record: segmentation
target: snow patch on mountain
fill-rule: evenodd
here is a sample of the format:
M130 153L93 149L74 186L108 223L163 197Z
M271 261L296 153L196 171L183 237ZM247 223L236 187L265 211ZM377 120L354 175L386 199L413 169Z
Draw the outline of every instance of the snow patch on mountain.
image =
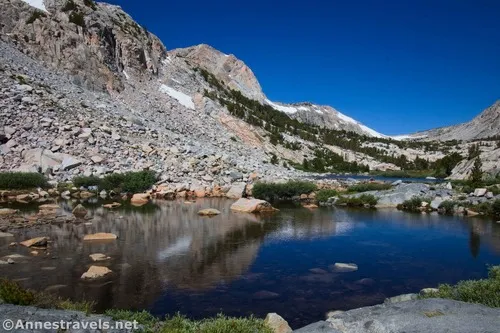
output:
M265 99L265 102L272 107L277 110L280 111L290 114L296 113L298 111L297 108L288 106L281 105L274 103L268 99Z
M47 10L44 4L43 0L22 0L31 6L41 10L47 12Z
M166 85L162 84L158 90L167 94L178 101L179 103L187 108L194 110L195 106L193 101L191 97L185 94Z

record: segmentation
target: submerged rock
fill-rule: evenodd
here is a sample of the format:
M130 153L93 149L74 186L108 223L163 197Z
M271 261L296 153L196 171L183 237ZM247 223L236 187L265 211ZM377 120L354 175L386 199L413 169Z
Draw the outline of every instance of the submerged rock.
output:
M106 261L112 258L109 257L104 254L100 253L95 253L88 256L93 260L91 261L97 262L102 261Z
M330 270L334 272L351 272L356 271L358 270L358 266L356 264L352 263L336 263L333 265L329 266Z
M101 206L104 208L112 209L117 208L121 206L121 204L117 202L114 202L110 204L105 204Z
M80 204L78 204L73 210L72 212L75 217L77 217L82 218L86 216L88 212L87 209Z
M31 239L21 242L20 243L20 244L26 247L46 247L48 242L48 238L46 237L39 237Z
M242 198L231 205L230 209L234 211L241 212L250 213L273 212L278 211L268 202L263 200L255 199L248 199Z
M221 212L219 210L211 208L207 208L209 209L204 209L199 211L198 214L198 215L205 216L215 216L221 214Z
M2 232L0 232L0 238L14 237L14 235L10 233Z
M259 300L263 300L279 298L277 297L281 296L277 293L265 290L263 290L253 294L253 298Z
M91 266L88 271L84 273L81 277L81 279L86 280L90 280L99 279L107 276L113 272L108 268L103 266Z
M84 241L101 240L114 240L118 238L117 235L110 233L97 233L95 234L89 234L84 236Z

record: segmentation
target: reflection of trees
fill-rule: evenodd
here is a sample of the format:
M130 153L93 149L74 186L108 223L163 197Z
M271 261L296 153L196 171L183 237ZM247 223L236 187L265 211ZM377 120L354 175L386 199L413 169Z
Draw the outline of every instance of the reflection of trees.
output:
M472 229L471 228L469 235L469 246L471 253L471 255L475 258L478 256L480 249L481 236Z

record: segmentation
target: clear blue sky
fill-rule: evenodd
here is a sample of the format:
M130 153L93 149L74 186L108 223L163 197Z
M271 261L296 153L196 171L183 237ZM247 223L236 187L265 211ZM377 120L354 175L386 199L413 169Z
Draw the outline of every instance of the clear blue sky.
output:
M141 24L160 37L168 49L191 46L202 43L209 44L224 52L233 54L244 61L254 72L268 97L274 101L289 102L309 101L332 106L384 134L400 134L467 121L500 98L500 0L464 0L324 1L275 1L269 0L239 1L204 1L110 0L120 5Z

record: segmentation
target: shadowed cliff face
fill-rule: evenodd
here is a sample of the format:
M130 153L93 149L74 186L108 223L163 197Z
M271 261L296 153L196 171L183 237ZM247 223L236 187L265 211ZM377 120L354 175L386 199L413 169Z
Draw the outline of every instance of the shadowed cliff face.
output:
M140 77L147 77L158 73L159 65L166 53L166 49L158 38L139 25L118 6L101 3L84 2L83 0L45 0L46 11L36 9L21 0L0 0L0 8L1 34L14 41L22 51L45 62L50 66L74 75L77 83L95 90L122 90L129 71Z

